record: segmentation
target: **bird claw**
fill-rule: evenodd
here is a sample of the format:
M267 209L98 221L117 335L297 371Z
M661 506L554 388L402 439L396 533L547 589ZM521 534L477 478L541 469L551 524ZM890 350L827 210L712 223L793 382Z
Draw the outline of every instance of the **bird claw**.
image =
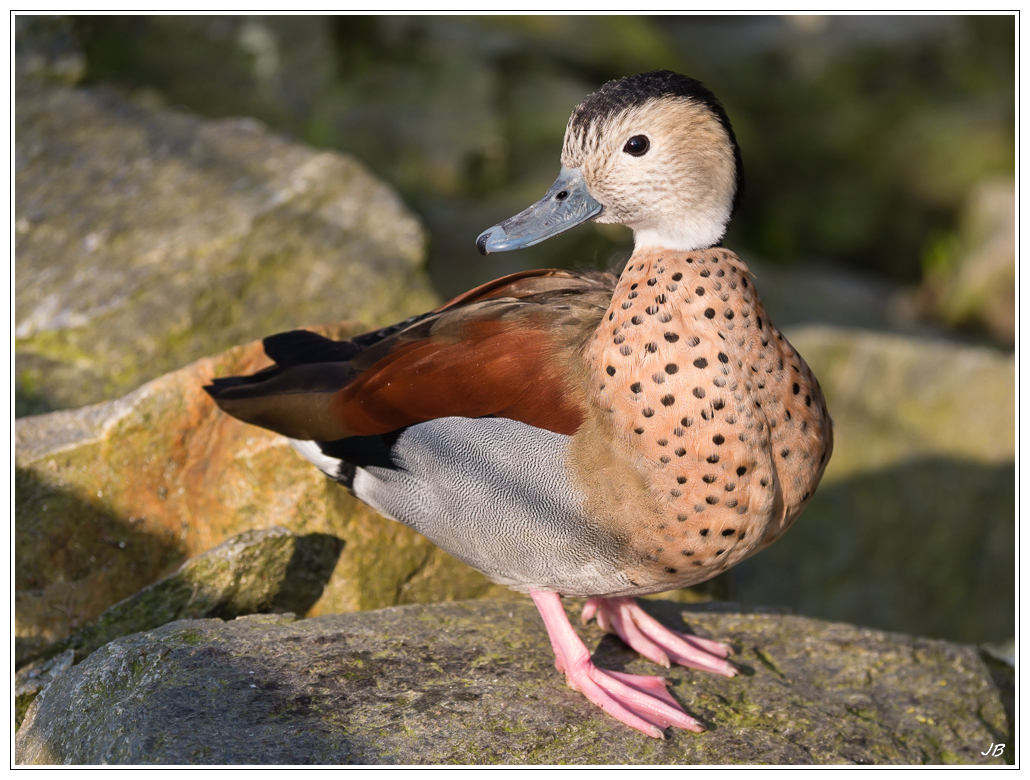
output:
M737 669L724 659L733 651L728 645L704 638L679 633L667 628L645 612L633 598L625 597L590 598L584 608L582 616L584 624L595 617L601 628L620 637L625 643L645 657L667 668L674 662L680 665L731 677L738 673Z
M667 690L665 680L659 677L635 675L600 669L587 659L566 670L566 682L569 687L582 693L590 701L615 719L651 737L663 739L663 729L673 726L700 733L705 730L703 726L685 712Z
M544 621L555 655L555 667L565 674L567 686L582 693L592 703L621 722L654 738L663 739L662 730L671 725L697 732L705 731L703 727L686 713L667 690L665 680L655 676L641 676L598 669L593 663L588 650L576 634L561 604L559 595L553 592L529 591Z

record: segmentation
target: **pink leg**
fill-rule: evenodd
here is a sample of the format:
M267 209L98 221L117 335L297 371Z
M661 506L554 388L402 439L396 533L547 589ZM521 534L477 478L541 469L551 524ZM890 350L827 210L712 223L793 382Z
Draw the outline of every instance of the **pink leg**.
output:
M668 668L671 661L681 665L730 677L737 675L737 669L724 659L731 654L731 648L727 645L703 638L681 634L663 626L640 607L634 598L624 597L592 598L585 605L582 616L584 624L596 615L598 623L604 630L616 634L631 647L649 659Z
M586 647L575 632L564 611L558 593L531 591L531 595L545 623L555 655L555 667L565 674L568 687L584 694L588 700L619 721L654 738L663 738L662 729L671 725L697 732L705 731L699 723L686 714L666 689L664 680L658 677L640 676L598 669L593 663Z

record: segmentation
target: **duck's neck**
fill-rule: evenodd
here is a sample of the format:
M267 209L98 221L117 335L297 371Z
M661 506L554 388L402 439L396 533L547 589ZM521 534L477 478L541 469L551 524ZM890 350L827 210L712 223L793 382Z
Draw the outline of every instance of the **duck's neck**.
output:
M719 243L725 234L728 225L729 213L728 209L713 206L710 210L694 209L685 216L673 222L664 222L658 226L633 225L635 252L648 251L693 252L712 247Z

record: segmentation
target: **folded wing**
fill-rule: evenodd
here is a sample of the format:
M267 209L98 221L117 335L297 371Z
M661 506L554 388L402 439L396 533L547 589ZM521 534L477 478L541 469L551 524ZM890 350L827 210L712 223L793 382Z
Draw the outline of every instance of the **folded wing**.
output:
M569 436L580 427L586 412L579 348L595 330L611 298L615 280L608 274L551 271L517 273L474 289L430 313L345 341L335 341L307 331L290 331L264 340L265 351L277 364L251 376L216 379L206 389L223 410L240 419L296 439L326 441L385 434L418 423L444 417L503 417Z

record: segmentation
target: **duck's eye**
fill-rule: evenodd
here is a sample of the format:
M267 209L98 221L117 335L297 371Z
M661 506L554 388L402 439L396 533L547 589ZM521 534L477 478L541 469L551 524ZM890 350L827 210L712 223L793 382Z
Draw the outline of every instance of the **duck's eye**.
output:
M645 136L639 135L631 138L626 142L623 151L634 156L643 156L649 150L649 139Z

